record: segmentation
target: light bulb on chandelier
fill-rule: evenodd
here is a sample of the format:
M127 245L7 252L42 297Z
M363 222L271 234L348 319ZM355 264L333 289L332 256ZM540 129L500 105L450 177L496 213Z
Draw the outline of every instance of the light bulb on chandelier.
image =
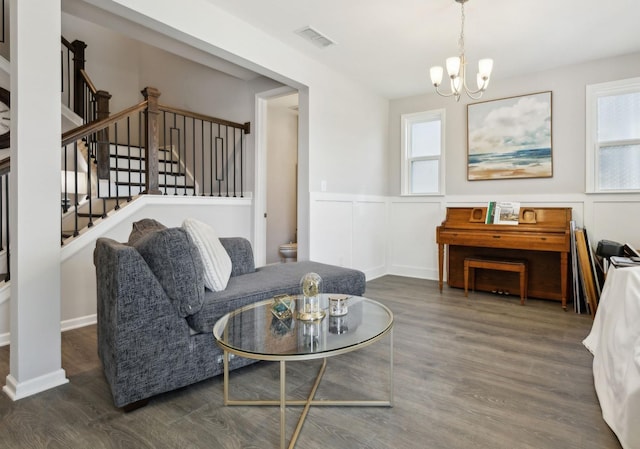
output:
M442 93L439 88L442 83L443 77L443 66L437 66L431 67L430 72L431 81L439 95L446 97L453 96L458 102L463 91L472 99L479 99L482 95L488 86L493 66L493 59L480 59L478 65L478 72L476 76L477 87L476 91L468 88L466 80L466 63L464 51L464 24L465 20L464 5L468 0L454 0L461 4L461 31L459 41L459 56L447 58L446 63L447 74L450 80L451 93Z

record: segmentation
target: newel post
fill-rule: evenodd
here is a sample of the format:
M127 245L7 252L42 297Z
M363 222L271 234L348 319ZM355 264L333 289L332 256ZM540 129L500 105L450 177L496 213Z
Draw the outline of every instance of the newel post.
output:
M83 81L80 71L84 69L85 63L85 50L87 46L84 42L75 39L71 44L73 51L73 79L74 85L73 96L74 100L73 104L74 112L86 121L88 119L84 115L85 93Z
M159 149L158 98L160 94L159 90L151 87L147 87L142 90L142 94L147 102L147 107L145 111L145 119L146 123L145 130L146 152L145 173L145 188L142 194L163 194L159 189L159 172L158 153Z
M110 179L110 150L109 129L105 128L98 132L96 155L98 179ZM111 96L107 91L100 90L95 93L96 101L96 119L99 120L109 117L110 112L109 107L109 101Z

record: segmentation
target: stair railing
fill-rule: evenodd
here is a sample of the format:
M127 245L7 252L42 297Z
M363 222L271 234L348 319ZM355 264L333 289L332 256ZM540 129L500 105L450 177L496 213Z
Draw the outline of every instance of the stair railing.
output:
M244 197L245 134L250 133L250 123L237 123L157 103L161 92L148 86L142 92L144 101L120 112L69 131L62 136L63 171L62 199L63 238L77 236L82 228L93 226L95 217L105 217L111 204L117 210L123 201L129 201L138 194L155 194L193 196Z
M236 197L244 197L244 135L250 133L250 123L241 124L159 104L159 126L164 152L164 159L159 162L165 174L161 184L164 194Z
M109 100L112 96L107 92L96 88L85 70L85 50L87 46L84 42L77 40L70 42L61 36L61 88L63 104L71 109L82 118L84 124L109 116Z

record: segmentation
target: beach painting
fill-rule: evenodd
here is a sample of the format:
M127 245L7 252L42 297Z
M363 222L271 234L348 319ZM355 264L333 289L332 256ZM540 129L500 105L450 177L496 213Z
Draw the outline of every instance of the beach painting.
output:
M468 180L481 180L552 177L552 92L548 91L539 93L471 104L467 105L468 133Z

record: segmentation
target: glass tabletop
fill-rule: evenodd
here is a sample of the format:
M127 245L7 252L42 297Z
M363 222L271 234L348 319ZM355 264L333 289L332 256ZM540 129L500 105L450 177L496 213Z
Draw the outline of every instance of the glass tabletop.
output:
M272 300L263 301L236 310L225 315L216 322L213 330L214 336L220 345L228 351L245 357L265 360L313 359L348 352L376 341L391 331L393 324L393 314L387 307L376 301L367 298L353 296L348 298L348 313L342 316L330 316L328 309L328 294L323 294L320 303L327 315L322 319L314 321L304 321L297 319L295 310L290 318L279 320L271 311Z

